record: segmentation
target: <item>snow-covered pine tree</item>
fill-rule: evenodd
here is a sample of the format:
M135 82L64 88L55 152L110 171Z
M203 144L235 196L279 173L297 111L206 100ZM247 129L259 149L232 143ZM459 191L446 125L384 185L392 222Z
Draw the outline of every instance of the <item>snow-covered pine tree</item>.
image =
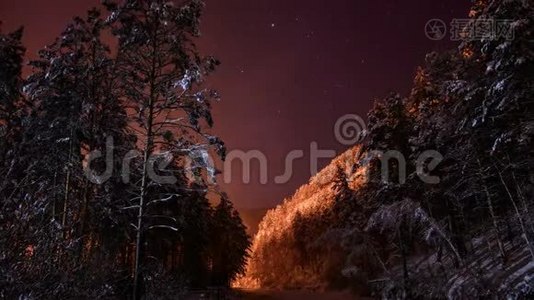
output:
M32 184L25 186L28 203L32 203L35 210L29 214L32 228L28 234L34 238L32 246L35 250L35 257L31 262L40 272L28 273L35 278L44 274L57 274L58 270L68 272L83 269L87 277L106 274L109 279L116 275L111 270L124 269L108 255L126 245L123 230L126 218L121 210L124 200L119 167L123 154L133 146L133 138L126 131L126 115L115 89L114 71L115 65L109 48L103 40L103 32L106 26L98 11L93 9L89 11L85 18L74 18L56 41L41 51L37 60L31 62L32 74L26 82L24 90L32 105L31 114L24 127L25 134L23 159L29 166L28 171ZM65 297L77 287L90 293L98 290L93 286L79 286L83 284L104 284L93 280L79 281L55 290L57 297ZM113 156L111 165L106 166L105 157L87 166L86 155L93 151L99 151L106 157L111 149ZM108 171L109 176L100 182L84 172L84 167L92 167L99 176ZM46 293L51 283L34 279L41 284L42 292ZM106 269L102 269L103 257L107 260ZM112 138L113 145L107 144ZM114 238L109 238L108 234L113 234Z
M23 30L21 29L11 33L3 33L0 27L0 174L2 174L0 181L0 290L7 292L0 293L0 297L7 297L11 286L20 278L18 270L13 262L20 259L23 255L26 246L23 237L25 231L19 220L22 214L27 213L26 207L21 200L21 188L25 174L20 162L22 131L21 125L26 113L24 100L21 93L22 81L21 74L23 58L25 49L21 42Z
M158 152L166 154L164 159L176 161L188 156L194 157L200 152L204 164L209 166L207 155L209 148L214 147L216 152L224 157L224 147L219 139L204 132L205 127L212 127L211 102L219 97L216 92L201 85L203 78L213 71L218 64L217 60L210 56L202 57L197 53L193 40L199 35L199 19L203 5L201 1L190 1L180 6L164 0L146 1L128 1L118 4L108 1L104 2L111 14L108 21L118 42L117 62L119 66L117 75L120 82L121 97L127 105L135 125L131 124L139 138L138 145L142 153L142 161L139 165L138 174L139 182L135 184L136 190L131 204L138 212L135 226L136 234L136 249L134 273L134 299L140 299L144 256L143 252L145 231L153 229L179 231L175 226L146 226L146 207L153 201L162 201L181 194L151 196L154 189L163 184L175 184L170 176L178 170L168 170L162 171L170 182L157 180L150 173L156 160L154 156ZM214 175L214 169L208 168L209 175Z

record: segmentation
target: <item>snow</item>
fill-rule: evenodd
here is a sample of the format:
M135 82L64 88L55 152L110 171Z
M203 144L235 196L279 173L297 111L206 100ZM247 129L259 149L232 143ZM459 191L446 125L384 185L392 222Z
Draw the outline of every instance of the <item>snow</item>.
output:
M510 46L512 44L509 42L505 42L501 44L497 47L497 49L502 51L503 50L504 50Z
M462 288L465 284L467 280L465 277L459 276L453 281L453 285L449 288L449 290L447 294L447 299L451 300L454 299L462 299Z
M198 71L187 70L182 79L175 81L173 87L176 88L181 87L184 91L189 89L194 81L196 81L200 75Z
M511 275L507 277L501 285L499 290L504 290L509 287L511 283L515 282L522 277L526 277L527 273L528 272L534 269L534 261L531 261L515 272Z
M515 63L515 64L519 66L520 65L524 65L522 64L526 63L526 59L525 57L521 57L517 59Z
M493 154L496 150L498 146L502 141L502 135L496 139L493 144L491 152Z
M503 91L506 84L506 79L500 81L493 87L494 91Z
M56 143L64 143L70 141L70 137L64 137L66 138L61 138L57 140L56 139Z

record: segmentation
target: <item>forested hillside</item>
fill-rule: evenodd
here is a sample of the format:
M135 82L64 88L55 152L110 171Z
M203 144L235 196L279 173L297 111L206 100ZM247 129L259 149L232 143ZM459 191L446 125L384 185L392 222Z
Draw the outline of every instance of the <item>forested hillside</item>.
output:
M211 74L219 63L215 58L199 54L193 42L199 35L199 20L204 4L195 0L176 5L167 1L104 1L105 13L92 9L84 18L76 17L55 41L40 51L37 59L30 62L30 77L21 78L25 51L22 41L23 29L0 36L0 299L177 299L188 289L215 286L225 287L243 268L249 244L249 238L238 214L227 196L212 184L215 170L209 168L206 159L208 153L216 153L224 159L225 149L221 140L209 133L213 124L211 106L220 99L215 91L204 87L205 78ZM215 194L218 199L214 205L207 198Z
M418 69L411 94L403 96L394 94L376 103L371 111L365 140L359 145L340 156L281 205L267 214L254 241L246 276L236 281L237 286L271 288L351 288L361 295L381 296L387 299L420 299L435 298L464 299L487 298L531 299L534 295L534 223L534 66L534 2L517 0L499 1L475 1L469 16L472 23L487 20L509 20L507 30L514 30L514 39L495 38L464 40L458 48L444 53L431 53L426 56L426 64ZM402 162L390 158L388 174L381 173L384 161L375 153L393 151L401 152L406 162L406 180L403 176ZM428 149L444 157L437 166L418 167L418 160ZM437 177L437 182L422 181L421 176L427 173Z

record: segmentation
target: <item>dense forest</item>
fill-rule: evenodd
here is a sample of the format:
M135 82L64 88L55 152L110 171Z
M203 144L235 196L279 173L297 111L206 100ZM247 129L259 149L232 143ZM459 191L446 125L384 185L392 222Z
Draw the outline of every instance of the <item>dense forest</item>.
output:
M246 276L236 282L237 286L268 288L287 288L336 289L351 288L361 295L381 297L385 299L532 299L534 295L534 219L534 61L534 3L530 1L476 0L469 15L471 24L488 20L509 20L506 30L513 30L514 39L498 38L465 39L457 49L442 53L431 53L426 56L426 64L418 69L411 92L406 97L395 93L376 103L370 114L364 141L337 158L282 204L269 212L262 222L254 242ZM422 168L416 163L427 150L434 150L443 157L439 164ZM386 153L393 150L403 153L406 165L399 159L384 161L374 153ZM420 177L428 172L439 179L431 184L423 182ZM388 174L381 173L384 163L389 164Z
M187 289L211 286L225 287L243 270L250 242L240 218L227 196L212 182L216 172L206 160L210 153L224 158L225 148L222 141L209 133L212 124L211 104L219 99L217 92L204 86L204 81L220 64L214 57L200 55L193 42L199 35L199 20L203 6L201 1L192 0L180 5L161 0L141 1L103 2L103 12L92 8L85 17L76 17L55 41L41 50L37 59L25 65L25 49L22 43L23 29L0 36L0 299L93 299L108 298L131 299L174 299Z
M202 0L185 0L180 5L164 0L104 1L102 5L71 21L57 39L39 51L37 58L27 63L22 28L13 32L0 32L0 299L180 299L197 289L238 287L264 289L352 290L356 295L386 299L534 299L534 68L534 3L530 0L475 0L464 27L458 28L461 40L457 49L426 55L424 65L417 69L412 90L406 95L394 93L376 102L369 114L363 141L340 155L283 203L266 214L252 243L235 207L216 182L219 171L214 168L211 157L226 158L224 141L211 133L213 125L212 107L221 97L205 83L220 64L217 58L199 53L196 46L203 7ZM489 20L503 20L498 35L472 39L472 31Z

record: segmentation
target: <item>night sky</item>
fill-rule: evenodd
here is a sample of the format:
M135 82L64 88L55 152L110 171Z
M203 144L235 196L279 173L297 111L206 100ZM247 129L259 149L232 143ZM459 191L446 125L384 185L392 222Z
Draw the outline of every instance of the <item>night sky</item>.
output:
M452 43L430 41L425 35L424 28L428 20L438 18L449 23L452 18L465 18L470 4L469 0L440 1L418 0L238 0L206 0L207 5L202 23L203 37L197 42L203 53L216 55L223 63L207 84L218 89L224 98L215 107L215 132L226 142L229 149L261 150L268 158L269 184L261 185L255 175L249 185L241 183L241 172L234 172L234 182L223 186L238 207L269 207L279 202L310 178L308 155L311 141L316 141L321 149L332 149L339 153L347 147L336 142L333 132L335 121L344 114L355 113L364 117L375 99L383 97L391 91L408 92L416 67L421 64L427 52L454 47ZM81 15L90 7L98 4L100 0L0 0L0 17L5 31L23 24L26 28L25 43L28 49L28 57L34 57L38 49L52 41L74 15ZM286 153L296 149L305 150L306 156L296 162L292 179L288 184L278 185L272 183L274 177L283 173ZM321 167L329 161L322 160Z

